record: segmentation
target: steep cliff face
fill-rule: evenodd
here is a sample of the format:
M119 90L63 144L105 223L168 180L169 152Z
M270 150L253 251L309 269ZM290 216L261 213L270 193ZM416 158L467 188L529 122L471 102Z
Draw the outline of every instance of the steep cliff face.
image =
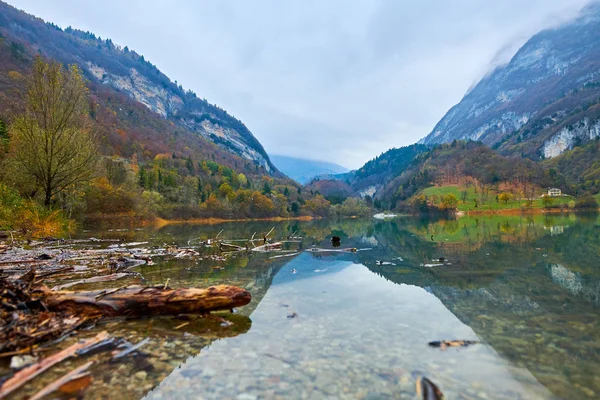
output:
M600 136L600 121L596 121L595 123L590 123L589 118L585 118L577 124L568 128L563 128L557 133L543 143L542 153L545 158L549 158L556 157L568 150L572 149L577 142L583 140L592 140L599 136Z
M524 152L532 156L552 157L571 147L576 139L590 136L588 128L596 124L586 114L569 124L578 123L586 128L576 131L572 128L565 130L559 126L564 119L573 117L572 111L579 106L586 107L598 103L600 76L600 4L595 4L583 10L581 18L555 29L543 31L534 36L519 50L508 64L498 68L480 81L457 105L453 107L421 142L425 144L435 144L461 140L478 140L498 148L508 148L524 141L530 141L542 133L544 140L535 140L531 143L535 148ZM531 129L524 135L519 135L519 131L525 131L528 125L539 128L533 134ZM571 108L559 108L555 102ZM553 107L552 113L544 112ZM540 120L550 118L543 122L541 127ZM582 96L581 91L585 91L586 95Z
M114 91L127 96L143 105L163 119L173 123L185 130L199 135L213 142L226 151L247 160L263 168L269 173L277 173L265 150L244 124L220 108L197 97L195 93L185 90L172 81L142 56L133 51L116 45L109 39L103 40L91 33L68 28L63 31L58 27L20 11L0 1L0 33L4 39L18 46L26 46L43 55L61 62L79 64L87 78Z

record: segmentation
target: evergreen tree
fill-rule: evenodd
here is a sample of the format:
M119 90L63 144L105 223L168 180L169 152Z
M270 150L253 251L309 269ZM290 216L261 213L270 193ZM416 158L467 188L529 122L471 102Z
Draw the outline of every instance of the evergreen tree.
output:
M271 192L271 188L268 182L266 181L265 180L263 187L262 193L265 195L269 195Z
M147 176L145 168L141 167L139 171L139 185L143 188L145 189L147 184Z
M291 205L291 212L294 214L298 214L300 210L299 204L295 202L294 201Z
M163 181L163 177L161 169L159 169L158 172L157 187L158 191L160 191L162 187Z
M6 125L4 121L0 118L0 148L1 150L3 146L6 149L8 149L9 138Z
M203 186L200 178L198 178L197 181L197 192L198 194L202 194L203 188Z

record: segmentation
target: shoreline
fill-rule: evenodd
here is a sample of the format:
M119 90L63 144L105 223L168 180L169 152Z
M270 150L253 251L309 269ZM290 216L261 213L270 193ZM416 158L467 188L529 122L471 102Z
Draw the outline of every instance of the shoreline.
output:
M547 214L567 213L580 211L581 210L565 209L542 209L538 208L528 209L520 209L514 208L516 209L490 210L482 210L460 211L455 214L458 216L465 216L488 215L511 215L534 214Z
M458 211L454 214L459 217L466 216L489 215L511 215L534 214L550 214L586 212L600 212L600 209L596 210L590 209L565 209L555 208L549 209L535 208L530 209L514 209L492 210L480 210L462 211Z
M167 219L159 217L146 217L128 214L103 214L85 216L84 221L92 222L99 219L108 220L115 220L124 219L136 220L140 226L149 226L160 227L172 225L182 225L186 224L195 225L214 225L232 222L266 222L270 221L274 222L291 221L310 221L324 219L328 219L323 217L304 216L290 217L245 218L236 218L228 219L216 217L197 218L187 219ZM529 209L516 208L512 209L492 210L475 210L465 211L457 210L452 214L457 218L473 216L498 215L512 216L518 215L557 214L587 212L600 212L600 209L596 210L584 209L566 209L554 208L550 209L534 208ZM416 214L396 214L395 217L384 218L383 220L390 220L401 217L418 217L426 214L414 213ZM347 216L343 219L356 219L361 217L353 216ZM377 219L373 214L369 218Z
M152 224L159 227L170 225L185 224L210 225L232 222L252 222L271 221L275 222L288 221L309 221L321 218L309 216L300 216L296 217L278 217L256 218L248 218L226 219L214 217L202 218L196 218L187 220L183 219L165 219L158 217L152 219Z
M120 214L97 214L84 216L83 221L91 222L99 220L134 220L140 223L141 226L153 226L160 227L169 225L186 224L212 225L230 222L249 222L272 221L276 222L285 221L309 221L317 219L321 219L321 217L304 216L290 217L278 217L256 218L236 218L228 219L216 217L197 218L187 219L167 219L159 217L146 217L138 215L127 214Z

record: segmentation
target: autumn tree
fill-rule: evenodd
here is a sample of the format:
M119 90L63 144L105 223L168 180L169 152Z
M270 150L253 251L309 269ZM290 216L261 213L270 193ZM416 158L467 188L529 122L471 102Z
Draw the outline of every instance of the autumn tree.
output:
M547 195L543 195L545 196L542 196L542 200L543 206L547 208L551 206L552 205L554 201L553 198Z
M39 56L35 61L33 71L27 80L27 89L24 95L25 111L11 123L9 131L11 139L11 156L19 170L25 177L31 180L36 189L44 192L44 205L49 206L54 196L91 179L94 173L97 156L95 138L90 129L88 117L89 105L86 95L87 91L81 72L77 66L71 65L66 69L56 61L46 62Z
M415 196L411 199L410 204L413 209L420 212L428 212L429 210L428 200L426 195L422 194Z
M243 173L239 173L237 177L237 182L238 180L239 185L243 187L243 186L247 185L248 181L246 177Z
M450 193L442 197L442 208L449 210L454 209L458 206L458 200L457 198L454 194Z
M503 201L506 204L513 199L513 195L511 193L507 192L503 192L497 196L499 201Z
M251 211L253 216L260 217L267 217L272 216L275 209L275 206L270 198L258 192L254 192L251 199L252 203L251 204Z
M302 208L310 215L312 215L324 217L328 216L330 207L331 207L331 203L322 196L323 195L318 194L313 199L307 200Z

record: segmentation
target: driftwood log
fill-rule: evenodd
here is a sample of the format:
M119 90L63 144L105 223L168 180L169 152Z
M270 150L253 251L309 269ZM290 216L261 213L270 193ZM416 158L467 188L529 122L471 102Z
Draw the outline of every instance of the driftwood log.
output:
M44 301L49 310L56 311L64 311L79 316L101 316L105 317L128 316L134 317L139 316L193 314L206 314L212 311L230 310L236 307L244 306L250 302L251 296L247 290L235 286L219 285L203 289L192 288L184 289L174 289L161 287L147 287L133 286L107 290L82 292L52 291L45 292Z

